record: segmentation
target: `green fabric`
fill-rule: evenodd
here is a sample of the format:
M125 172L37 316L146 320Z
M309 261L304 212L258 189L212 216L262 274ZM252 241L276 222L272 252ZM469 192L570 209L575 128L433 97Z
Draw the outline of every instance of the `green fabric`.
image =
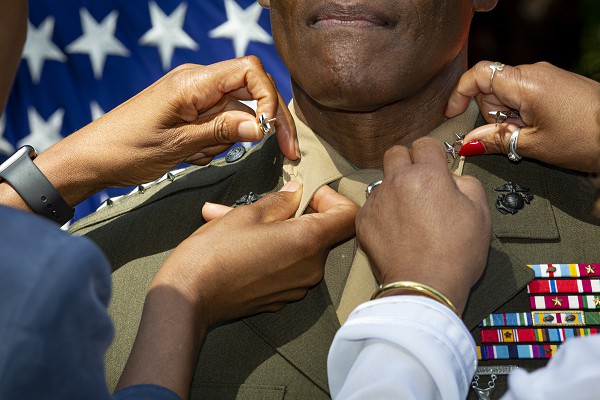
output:
M598 194L590 178L584 175L532 161L525 160L518 164L511 163L505 155L474 157L465 168L465 174L474 175L484 183L493 218L494 238L491 252L498 246L510 261L494 267L489 262L484 276L472 295L464 318L472 332L477 344L480 344L480 330L473 327L478 321L473 315L478 307L478 303L496 299L497 312L521 312L530 311L529 297L525 289L518 290L519 284L528 277L533 280L533 273L526 271L526 264L551 263L591 263L600 261L600 222L592 217L593 203ZM532 203L513 215L503 215L495 209L496 198L500 194L493 189L509 180L528 187L534 196ZM482 360L479 365L514 365L531 370L544 366L547 360ZM507 389L507 376L498 376L492 398L499 398ZM478 399L472 391L468 399ZM512 286L510 292L505 286Z
M113 276L114 296L110 311L115 321L116 336L107 356L107 373L110 387L114 387L129 353L138 325L146 289L158 267L175 246L204 223L199 210L205 201L230 204L248 192L265 193L280 187L282 158L273 137L234 164L217 163L208 167L191 169L171 182L164 182L147 189L144 194L133 194L75 224L70 230L76 234L85 234L99 244L107 254L115 269ZM517 165L510 163L505 156L481 156L469 160L463 173L474 175L482 181L487 192L494 223L494 236L487 267L483 277L473 291L464 318L470 329L493 311L527 311L529 307L524 287L533 276L525 264L551 262L560 263L593 262L600 260L600 226L589 217L594 191L587 178L526 160ZM285 392L285 399L328 399L326 361L328 348L339 325L332 299L338 302L351 260L335 264L340 271L326 271L326 281L310 291L304 300L287 306L279 313L258 315L219 327L209 334L200 356L192 387L192 398L261 398L261 390L277 395ZM516 215L502 215L494 208L498 193L493 189L507 181L513 181L529 187L536 198ZM510 360L506 362L488 362L484 364L518 364L528 367L540 365L539 362ZM496 393L504 392L503 377L498 377ZM346 255L354 245L351 240L341 252ZM474 337L478 339L478 330L474 328Z
M202 168L192 168L171 182L164 182L148 188L144 194L133 194L120 200L72 226L70 231L77 235L85 234L99 244L107 254L113 266L113 298L109 310L115 322L115 339L106 356L107 378L110 389L116 385L133 343L141 315L146 290L156 271L172 249L204 223L200 210L205 201L232 204L247 192L264 193L273 191L281 185L280 178L283 158L278 149L276 141L273 137L249 151L240 161L233 164L220 163ZM191 398L261 398L265 387L285 388L285 399L328 398L326 371L327 350L339 326L324 283L311 290L303 301L288 305L280 313L259 315L217 328L209 334L203 347L192 385Z
M591 325L600 325L600 312L585 312L585 318L586 324Z

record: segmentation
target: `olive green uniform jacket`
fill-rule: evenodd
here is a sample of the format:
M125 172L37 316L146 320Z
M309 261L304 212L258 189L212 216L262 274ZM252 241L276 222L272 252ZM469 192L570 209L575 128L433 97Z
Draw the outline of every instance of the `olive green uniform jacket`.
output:
M110 311L115 323L115 339L106 357L107 376L109 387L114 387L127 359L137 331L147 287L161 264L175 247L204 223L200 212L204 202L231 204L250 192L261 194L276 190L291 177L304 183L303 198L298 214L305 209L311 196L320 185L329 184L359 204L365 201L364 189L367 184L382 177L381 171L356 169L296 118L302 158L300 162L285 160L272 137L251 149L240 159L232 163L219 159L205 167L192 167L170 179L147 186L143 192L132 193L73 225L71 230L74 234L87 236L100 245L113 264L113 296ZM309 291L305 299L287 306L277 313L260 314L218 327L209 334L200 355L192 385L191 397L209 399L329 399L326 362L329 347L337 330L355 306L368 299L375 288L375 282L365 256L352 239L332 249L328 258L323 282ZM463 319L478 341L477 323L494 311L526 311L530 307L524 287L533 277L527 263L561 263L598 262L600 258L600 225L591 216L594 194L593 184L587 177L527 160L515 165L502 155L472 157L458 168L482 181L486 190L493 219L494 235L484 276L473 290ZM498 194L494 189L509 180L530 188L535 200L514 215L503 215L494 208ZM454 133L466 134L476 125L479 114L474 102L466 113L441 125L430 135L442 141L454 142ZM544 361L510 362L489 362L485 364L517 364L531 368L542 365ZM502 376L496 381L497 389L494 396L503 392L506 379ZM450 230L447 237L462 233Z

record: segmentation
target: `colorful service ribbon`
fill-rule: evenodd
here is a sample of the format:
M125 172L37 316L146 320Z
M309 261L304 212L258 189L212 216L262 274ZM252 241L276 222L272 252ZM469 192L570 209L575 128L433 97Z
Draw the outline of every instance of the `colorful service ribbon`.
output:
M585 326L600 325L600 312L596 312L575 310L568 311L548 312L539 311L516 313L494 313L485 318L479 325L481 327L499 327L522 326L541 326L545 327L568 326Z
M600 263L580 263L578 264L532 264L528 265L534 272L535 278L527 287L532 312L492 313L479 324L482 345L477 346L478 360L518 359L547 359L552 357L562 342L573 337L599 334L600 328L591 326L600 326Z
M563 278L594 277L600 277L600 264L588 263L581 264L533 264L527 265L535 272L535 278L556 278L558 277Z
M550 310L559 309L563 310L568 309L582 309L589 310L600 309L600 295L589 295L585 296L571 295L554 295L550 296L530 296L530 305L532 310Z
M528 284L528 293L532 294L557 293L600 293L600 279L536 279Z
M480 333L481 335L481 343L530 343L537 342L541 343L548 342L561 342L573 337L593 335L598 333L598 328L514 328L510 329L482 329Z
M536 345L489 345L477 346L477 352L478 360L518 359L547 359L552 357L555 353L559 346L555 344L546 344L540 345L534 344Z

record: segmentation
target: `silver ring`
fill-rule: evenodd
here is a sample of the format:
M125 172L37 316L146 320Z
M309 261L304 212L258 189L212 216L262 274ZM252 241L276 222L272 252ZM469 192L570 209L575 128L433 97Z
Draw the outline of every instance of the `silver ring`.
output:
M489 67L491 68L492 72L490 79L490 93L493 94L493 81L496 71L502 71L505 66L505 64L498 62L492 62Z
M382 180L378 180L378 181L373 182L368 185L367 186L365 190L366 196L368 198L372 191L378 186L382 183Z
M517 153L518 139L520 131L520 127L513 131L512 133L509 140L508 144L509 150L507 155L510 161L514 162L518 162L523 158Z

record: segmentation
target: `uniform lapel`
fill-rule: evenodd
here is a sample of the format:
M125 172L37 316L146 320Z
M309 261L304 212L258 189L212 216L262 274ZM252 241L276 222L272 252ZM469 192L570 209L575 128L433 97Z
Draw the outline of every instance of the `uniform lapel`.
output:
M327 374L327 356L329 347L340 325L336 312L343 291L345 296L352 293L353 297L348 306L349 312L359 303L366 301L375 288L375 283L367 260L363 253L358 254L354 237L330 252L325 269L325 279L319 286L310 290L306 298L301 301L291 304L275 314L263 314L244 320L250 327L288 361L323 390L328 392ZM358 170L333 185L338 191L362 206L365 199L365 188L368 183L382 178L382 170ZM350 291L344 291L349 271L367 276L367 280L353 279L352 282L360 283L360 287L355 287ZM335 252L345 252L347 256L343 257Z
M559 240L560 236L548 194L547 185L542 166L535 162L523 161L518 164L512 163L503 155L488 155L474 158L469 163L465 164L464 174L473 175L481 181L485 189L492 214L494 234L501 239ZM516 183L530 189L528 193L534 196L530 204L527 204L515 214L503 214L496 209L496 203L500 194L496 189L508 182Z
M276 313L265 313L243 320L247 325L278 352L285 359L325 392L329 393L327 378L327 358L328 350L335 335L340 326L336 316L324 282L311 290L303 300L288 305Z
M493 236L487 266L483 276L473 290L463 317L468 328L472 329L482 320L523 290L533 278L533 273L527 266L528 261L520 259L513 254L503 245L502 241L525 240L535 243L537 241L558 241L560 237L557 225L549 198L542 166L534 162L524 161L518 164L513 164L504 155L487 155L470 159L464 169L464 173L475 176L482 182L487 195L493 223ZM507 182L517 183L528 188L534 197L531 203L514 214L502 214L495 208L499 193L495 189Z
M283 168L283 180L285 184L292 179L298 181L303 184L303 190L301 202L297 212L296 216L303 214L317 189L323 185L327 185L357 170L325 141L316 135L308 126L298 119L295 113L293 101L289 106L291 112L294 117L301 153L301 160L295 161L285 160Z

